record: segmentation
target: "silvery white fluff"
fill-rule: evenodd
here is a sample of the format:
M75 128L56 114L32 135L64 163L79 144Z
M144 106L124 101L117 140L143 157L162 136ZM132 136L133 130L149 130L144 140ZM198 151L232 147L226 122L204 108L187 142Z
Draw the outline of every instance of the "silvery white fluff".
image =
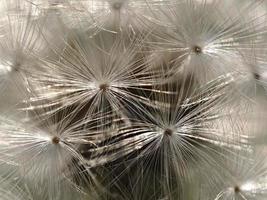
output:
M235 152L236 154L230 159L226 163L224 167L225 171L218 176L216 185L209 186L203 190L208 190L209 196L210 199L223 200L233 199L236 200L245 200L249 199L254 200L261 200L266 199L266 177L267 173L266 162L266 155L265 157L266 150L259 152L247 148L247 153L246 151L240 152ZM202 198L204 199L208 196L204 196Z
M11 179L14 183L22 186L26 183L34 198L62 199L69 190L74 192L75 199L77 195L82 196L87 194L82 193L82 188L78 187L78 184L86 183L88 187L91 183L97 186L95 179L87 167L98 163L91 163L84 159L79 148L84 145L95 147L96 136L96 131L94 125L87 129L83 130L84 121L80 122L79 121L71 123L74 117L70 116L67 117L63 114L62 120L59 116L52 116L49 118L42 118L42 113L30 113L28 119L22 121L14 116L1 116L0 131L1 142L0 147L1 173L4 179ZM93 120L87 125L94 124L97 119ZM77 190L81 192L76 195ZM69 196L73 195L69 192Z
M74 10L75 20L79 20L79 23L74 24L72 19L65 21L75 27L83 25L86 30L90 30L94 34L100 30L104 29L110 32L125 31L132 34L136 34L141 31L147 31L150 23L154 20L155 16L153 15L157 15L155 6L168 4L170 2L167 0L160 0L162 1L154 0L91 0L87 0L75 1L70 0L69 3Z
M9 199L18 200L32 200L32 196L29 194L27 190L22 191L24 190L23 189L17 186L12 185L12 183L8 181L5 180L1 177L0 181L1 185L0 194L1 200L11 200Z
M267 4L265 0L78 0L0 0L0 199L37 200L66 200L70 199L91 200L232 200L260 200L267 199L266 158L266 78Z
M149 104L149 99L143 94L152 90L151 87L161 81L161 70L152 70L148 63L144 62L143 55L139 53L139 49L137 41L122 40L116 36L112 37L105 34L101 35L93 40L89 38L83 33L74 35L70 34L69 39L63 52L61 53L59 61L41 60L40 70L33 70L31 75L29 75L29 81L31 85L37 86L36 90L39 94L34 98L30 99L37 103L44 100L49 99L48 104L43 104L40 106L54 106L54 111L56 112L74 105L76 105L76 112L86 109L86 117L94 113L101 111L111 111L123 116L126 113L131 113L136 112L141 107L140 103Z
M228 116L230 111L225 108L227 100L227 95L225 95L225 90L229 89L227 78L223 77L220 85L217 79L216 83L212 82L202 88L199 88L195 91L187 87L190 80L182 80L179 86L174 84L165 86L167 88L171 87L179 93L158 93L154 94L151 101L151 105L158 105L151 107L145 108L137 119L131 119L132 123L129 125L123 126L118 130L117 135L113 134L111 139L105 145L104 151L110 155L108 151L113 150L115 155L108 157L112 159L136 153L136 157L127 162L130 169L133 165L138 172L138 184L146 183L147 179L155 180L152 184L155 186L150 189L155 198L183 198L183 181L191 181L191 170L198 169L201 171L202 167L211 168L215 167L219 171L221 158L225 158L227 154L220 153L222 149L237 148L236 137L234 132L224 132L220 128L215 126L217 120ZM145 196L139 197L146 199L145 194L137 194ZM133 190L141 190L138 187ZM160 88L164 92L164 87ZM174 197L169 195L173 193Z
M220 1L213 1L209 3L206 1L192 1L182 1L174 5L163 8L159 15L158 20L159 27L156 29L153 41L148 41L152 46L153 51L165 52L168 51L171 55L169 59L173 65L171 72L182 73L193 73L197 74L200 81L204 81L212 79L218 75L236 71L241 73L250 72L249 66L243 65L244 59L243 57L253 49L262 48L265 43L264 39L266 27L265 19L266 17L264 13L260 12L256 16L257 8L263 6L263 1L246 1L240 5L238 1L231 2L231 6L224 2ZM261 57L257 54L253 56Z
M4 1L0 3L4 8L1 13L0 42L1 59L0 70L0 79L1 91L2 105L0 106L9 105L11 101L11 103L18 103L19 99L21 101L20 97L24 95L25 99L26 82L25 77L28 70L34 65L35 59L32 58L31 55L37 48L36 41L39 36L36 22L34 20L34 14L32 10L27 8L24 4L20 4L16 1L12 2Z

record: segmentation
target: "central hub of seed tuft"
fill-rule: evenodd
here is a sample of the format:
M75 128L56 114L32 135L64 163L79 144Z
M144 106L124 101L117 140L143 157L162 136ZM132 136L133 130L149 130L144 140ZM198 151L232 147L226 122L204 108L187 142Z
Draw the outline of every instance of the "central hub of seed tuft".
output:
M100 84L99 86L100 87L98 88L104 92L108 89L109 85L105 83L104 84Z
M198 54L202 53L202 48L199 46L194 46L192 49L194 53Z
M112 8L115 10L120 10L122 6L122 3L120 2L116 2L112 4Z
M21 63L17 62L13 64L12 69L13 71L18 72L21 68L22 64L21 66Z
M253 75L256 80L260 80L260 74L256 73L253 73Z
M234 188L234 192L237 193L241 192L240 191L240 190L239 186L235 186Z
M56 136L55 135L52 139L52 143L54 144L58 144L60 142L60 138Z
M169 129L167 129L164 131L164 135L169 136L173 135L173 130Z

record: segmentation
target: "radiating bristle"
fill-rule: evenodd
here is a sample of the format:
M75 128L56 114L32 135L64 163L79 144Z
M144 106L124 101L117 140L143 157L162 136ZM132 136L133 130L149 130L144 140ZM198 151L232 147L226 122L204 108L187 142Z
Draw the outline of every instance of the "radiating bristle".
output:
M267 200L266 130L267 102L266 94L267 84L267 44L267 4L265 0L47 0L0 0L0 200L131 200Z
M177 72L181 71L177 69L183 66L183 73L195 73L200 81L206 81L215 78L216 76L235 71L242 72L248 71L248 67L243 64L243 56L246 52L255 51L255 45L258 49L265 49L262 45L264 42L266 24L264 23L266 11L254 16L254 12L257 12L263 3L260 1L254 4L247 2L241 5L241 15L237 10L238 3L230 8L227 4L217 1L213 1L209 3L206 1L194 1L186 0L186 1L163 8L158 18L159 24L162 23L155 31L155 38L151 41L146 41L153 47L151 51L169 51L172 55L169 59L169 63L174 63L173 70ZM249 18L244 13L251 15ZM255 55L259 57L260 55Z
M62 195L67 187L73 188L79 195L79 191L74 187L82 187L77 185L90 179L94 180L93 174L88 171L81 171L83 166L87 169L86 165L90 165L90 161L85 159L79 151L82 145L86 144L94 148L95 146L94 142L97 142L92 138L97 138L97 128L91 126L87 131L83 130L84 122L74 122L70 125L72 117L67 115L60 120L60 116L55 116L48 119L43 119L37 112L28 122L15 121L2 117L1 116L0 131L1 142L0 155L1 163L8 165L13 162L18 168L13 170L15 171L18 177L18 182L25 181L34 190L33 195L42 195L46 194L49 198L53 199ZM42 183L42 191L37 187Z
M158 83L162 80L158 71L151 70L149 66L146 66L142 56L136 52L138 48L135 43L131 42L125 46L124 41L120 41L119 38L115 38L114 42L110 41L106 41L100 37L101 41L99 44L97 40L87 38L83 34L75 38L71 38L67 45L65 52L61 56L61 60L55 63L45 60L41 62L41 70L34 71L30 76L30 83L35 86L34 90L38 93L37 97L30 100L42 105L44 100L48 100L47 106L55 106L54 112L56 112L74 105L77 105L75 112L79 112L86 109L86 116L98 112L102 112L111 111L116 113L121 116L129 114L128 112L138 112L142 103L149 104L148 95L153 85ZM106 52L104 50L105 47L111 49ZM129 111L126 109L132 109Z

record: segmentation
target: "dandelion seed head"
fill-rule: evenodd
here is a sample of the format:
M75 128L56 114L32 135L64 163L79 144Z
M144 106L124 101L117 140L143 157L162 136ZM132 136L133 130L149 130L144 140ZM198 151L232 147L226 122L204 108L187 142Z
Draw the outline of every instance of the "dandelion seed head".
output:
M18 166L14 171L18 174L19 180L23 179L25 181L34 189L39 189L39 183L43 185L42 190L34 193L39 193L53 197L60 196L63 190L62 183L65 178L69 179L74 187L76 187L75 177L80 180L85 180L86 173L79 174L81 170L80 168L86 162L78 150L80 144L87 144L91 142L86 139L86 134L81 133L80 129L70 125L68 119L58 121L58 116L39 121L41 115L37 113L34 113L27 122L17 120L1 118L0 129L0 137L2 141L0 148L1 156L1 162L7 164L11 161ZM76 123L78 128L80 123ZM50 194L46 194L47 191Z
M117 185L118 180L124 171L130 171L125 161L129 161L141 169L129 185L145 184L150 188L134 190L133 199L145 199L142 193L154 199L254 199L259 200L259 194L267 193L266 166L262 167L261 162L255 166L255 160L235 158L228 156L232 149L251 151L248 135L239 130L251 131L234 118L229 117L234 112L241 118L240 112L235 112L237 106L240 110L247 106L228 103L237 96L230 95L236 91L246 98L251 91L250 83L257 86L267 75L259 70L248 70L243 58L252 59L246 53L267 47L262 35L266 32L266 13L260 1L254 2L247 0L244 6L236 0L231 10L232 0L219 1L213 0L188 0L176 2L171 0L50 0L46 2L42 0L2 0L10 5L6 12L9 17L0 18L4 25L0 27L1 51L0 78L15 80L16 76L20 76L31 93L23 103L29 105L26 109L33 117L26 121L8 120L0 116L0 163L15 165L18 176L16 180L30 182L33 190L39 190L42 197L33 199L70 199L60 197L67 189L62 184L65 180L77 190L81 190L75 179L89 179L93 182L99 177L102 185L102 174L93 175L95 168L91 172L91 167L101 167L96 173L101 173L102 169L115 163L119 167L121 161L127 168L114 167L111 172L113 185ZM171 192L174 186L180 192L197 188L189 186L182 180L192 176L193 170L205 174L205 179L200 185L210 184L215 178L220 183L208 188L212 197L177 198ZM57 43L53 35L58 35L62 41ZM151 58L147 58L147 51L153 50ZM120 172L119 177L112 173L118 168ZM24 2L34 6L18 6ZM131 194L126 193L125 199L131 199ZM44 38L45 46L39 38ZM153 194L151 187L157 188ZM65 27L58 29L58 24ZM144 176L150 180L143 181ZM239 127L232 128L232 124ZM0 197L2 192L0 183ZM38 64L35 68L35 59ZM98 116L92 121L94 115ZM144 39L148 42L143 44Z
M207 3L207 1L184 1L169 8L170 12L166 9L161 9L166 18L166 25L162 24L162 26L166 26L166 33L160 29L158 35L159 44L162 45L162 51L168 51L173 53L173 57L169 57L171 61L178 65L172 69L178 73L182 72L197 73L196 78L205 82L209 81L221 74L231 72L238 71L242 72L248 69L242 63L245 58L241 55L249 51L255 52L252 43L259 44L262 36L265 32L263 28L263 21L265 14L261 14L258 16L252 16L248 19L244 20L246 17L235 12L228 16L224 17L225 11L225 3L219 3L219 1L212 1L212 3ZM260 4L253 6L248 3L244 3L248 5L243 7L242 12L251 14L255 12L257 7L262 7ZM164 21L162 15L159 15L159 23ZM235 66L234 62L238 65L238 70ZM193 54L202 56L193 56ZM263 50L263 47L258 48ZM233 10L229 8L230 12ZM259 24L258 28L256 24Z

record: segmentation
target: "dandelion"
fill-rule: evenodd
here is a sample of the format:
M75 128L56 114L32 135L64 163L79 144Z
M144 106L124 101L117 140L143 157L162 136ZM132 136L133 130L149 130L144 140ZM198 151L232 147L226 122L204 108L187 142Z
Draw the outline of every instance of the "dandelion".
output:
M27 75L31 70L31 69L36 67L36 60L33 55L39 53L43 48L43 44L40 38L40 32L38 20L38 9L23 1L7 1L3 0L1 3L5 9L0 18L1 22L0 33L0 86L2 107L13 107L20 103L28 94L28 88Z
M265 32L265 13L257 15L253 15L258 8L262 6L262 2L258 2L254 4L247 2L241 5L237 4L241 7L239 12L235 12L235 3L232 9L223 3L218 1L212 1L210 4L205 1L184 1L173 5L163 9L159 19L159 24L161 23L163 27L157 29L153 40L146 42L155 47L151 49L159 52L168 51L170 54L169 62L172 67L172 72L185 74L190 73L194 73L199 81L206 82L220 75L233 72L239 72L244 73L249 71L249 67L243 64L243 55L249 52L255 51L255 45L257 49L265 49L260 43L264 43L263 39ZM248 15L251 17L244 17Z
M103 148L103 154L108 154L110 161L114 161L123 157L129 157L127 168L136 161L140 167L144 177L150 177L151 181L149 184L153 185L155 190L151 190L156 192L156 187L160 192L160 196L169 199L175 191L182 194L181 186L184 180L190 179L190 170L193 165L200 170L204 163L207 168L213 168L220 169L220 161L219 157L226 157L226 154L220 154L221 149L227 149L236 148L236 134L229 132L225 132L215 125L220 122L232 112L223 108L228 100L225 93L229 86L228 78L222 77L195 91L187 85L185 81L177 85L175 90L173 86L168 85L169 90L171 87L175 92L167 92L162 88L160 93L156 93L150 107L140 112L139 120L133 119L130 126L123 126L119 129L118 133L106 142ZM150 171L156 174L149 176Z
M0 199L31 200L73 200L102 200L115 199L142 200L146 199L169 200L262 200L267 198L266 160L264 155L266 150L266 39L267 5L264 0L179 0L34 0L0 0L0 190Z
M241 200L254 199L260 200L266 198L266 163L265 156L259 152L255 154L255 152L240 152L235 155L233 159L229 159L224 169L224 172L220 178L219 176L217 184L209 188L209 198L217 200L236 199ZM208 197L203 197L205 200Z
M125 32L136 34L148 30L149 25L154 18L154 14L156 8L155 5L162 5L168 1L158 1L154 0L150 1L144 0L91 0L89 1L81 1L77 2L75 1L71 1L71 6L75 8L79 12L75 12L79 17L80 19L77 24L87 24L81 27L87 27L87 29L93 31L92 33L99 32L99 30L106 30L112 32Z
M119 38L105 39L99 35L99 40L95 39L88 39L82 34L75 38L67 45L66 50L61 56L60 61L56 62L50 62L46 60L41 61L42 70L37 70L32 73L30 79L31 84L35 86L37 97L30 100L36 102L43 106L42 101L49 100L46 106L55 106L54 110L55 112L71 106L76 106L74 113L84 110L86 117L93 113L104 112L114 112L119 115L123 115L138 112L140 102L146 104L150 102L147 96L151 90L151 86L161 81L161 77L160 72L151 70L144 62L142 56L135 52L139 50L134 41L127 44Z
M10 165L15 167L11 172L7 174L7 179L10 174L17 174L18 178L17 183L25 182L32 191L33 196L46 197L50 199L59 199L65 192L63 191L72 189L73 193L78 194L82 192L80 184L86 182L88 187L90 183L97 183L93 175L90 171L87 166L97 165L94 163L90 164L90 162L83 158L80 149L82 145L87 145L87 148L93 148L96 146L94 142L97 134L93 131L98 129L93 126L89 126L93 129L83 130L83 123L71 123L72 117L63 115L61 119L59 115L44 119L40 114L36 113L31 120L21 121L11 119L1 116L0 131L1 142L0 159L2 164ZM90 123L95 125L95 122Z

